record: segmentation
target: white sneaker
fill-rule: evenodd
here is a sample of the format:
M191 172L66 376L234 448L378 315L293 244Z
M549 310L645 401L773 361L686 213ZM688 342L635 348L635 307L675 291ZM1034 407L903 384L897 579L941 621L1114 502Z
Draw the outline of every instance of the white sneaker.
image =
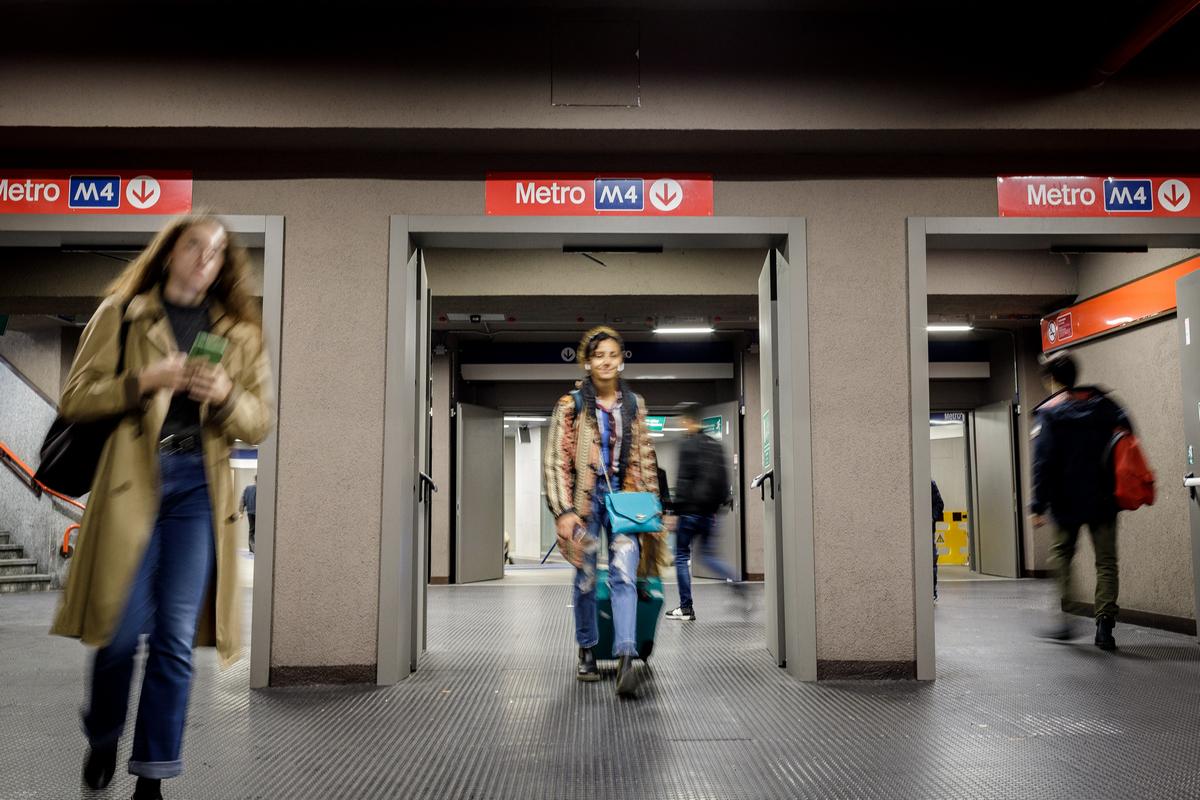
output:
M696 617L693 609L686 609L679 607L667 613L665 618L682 621L695 621Z

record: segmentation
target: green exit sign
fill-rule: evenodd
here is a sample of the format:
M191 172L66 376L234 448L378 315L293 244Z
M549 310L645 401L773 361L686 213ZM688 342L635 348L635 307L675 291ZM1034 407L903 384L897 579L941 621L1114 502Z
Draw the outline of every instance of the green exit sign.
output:
M646 416L646 427L649 432L661 432L664 430L666 422L666 417L662 416Z

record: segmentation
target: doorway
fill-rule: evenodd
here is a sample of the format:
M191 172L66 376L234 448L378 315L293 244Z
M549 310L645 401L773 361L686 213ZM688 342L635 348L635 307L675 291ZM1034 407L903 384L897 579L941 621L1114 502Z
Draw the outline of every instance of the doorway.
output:
M173 217L162 215L0 215L0 248L21 248L52 253L106 252L113 251L133 253L142 249ZM253 571L252 609L250 631L250 688L263 688L269 685L275 544L275 504L278 456L278 427L274 425L268 437L254 452L240 453L243 467L256 462L258 481L258 504ZM262 325L276 387L280 382L279 363L282 316L284 218L279 216L221 215L229 229L248 250L261 250L263 270Z
M588 218L402 217L391 218L384 467L384 483L398 490L384 492L380 588L378 683L391 684L417 669L426 638L426 543L434 481L428 472L431 295L423 248L628 251L639 248L691 250L759 249L767 254L759 278L761 384L763 391L761 500L763 508L767 649L778 664L800 679L816 680L810 429L809 425L807 315L796 311L807 308L807 274L803 219L748 218Z
M932 551L925 540L928 535L927 513L931 503L929 425L930 393L929 336L927 330L929 318L927 260L932 251L959 250L1024 251L1033 250L1067 252L1115 250L1133 252L1150 248L1196 248L1200 243L1200 219L1064 219L1002 218L909 218L908 223L908 255L912 431L914 594L918 680L933 680L936 675L935 637L932 586Z

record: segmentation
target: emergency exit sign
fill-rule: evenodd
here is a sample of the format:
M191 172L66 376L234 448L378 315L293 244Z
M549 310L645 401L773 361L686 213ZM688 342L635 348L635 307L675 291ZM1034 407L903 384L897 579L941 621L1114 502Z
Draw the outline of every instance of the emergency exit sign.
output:
M485 185L485 210L488 215L507 216L712 216L714 212L712 175L684 174L590 174L586 173L544 174L488 173Z
M80 171L0 172L0 214L177 214L189 212L192 206L192 174L186 172L139 171Z
M1007 217L1200 217L1200 200L1193 200L1200 190L1200 177L1160 177L1010 176L997 178L999 216Z

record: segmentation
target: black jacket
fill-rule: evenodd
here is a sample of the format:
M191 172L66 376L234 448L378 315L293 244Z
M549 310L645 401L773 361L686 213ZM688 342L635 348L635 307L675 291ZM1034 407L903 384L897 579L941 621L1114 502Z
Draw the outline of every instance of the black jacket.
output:
M932 510L932 521L936 526L936 523L943 520L945 504L938 487L935 481L931 480Z
M1031 510L1036 514L1049 513L1060 526L1074 528L1085 524L1113 521L1118 511L1113 495L1114 475L1106 454L1115 431L1120 428L1132 431L1132 426L1124 410L1097 387L1080 387L1053 395L1035 409L1033 467L1033 499Z
M705 433L697 433L687 437L680 447L679 468L673 499L673 510L678 515L701 515L714 514L729 498L729 484L724 449L721 444Z

